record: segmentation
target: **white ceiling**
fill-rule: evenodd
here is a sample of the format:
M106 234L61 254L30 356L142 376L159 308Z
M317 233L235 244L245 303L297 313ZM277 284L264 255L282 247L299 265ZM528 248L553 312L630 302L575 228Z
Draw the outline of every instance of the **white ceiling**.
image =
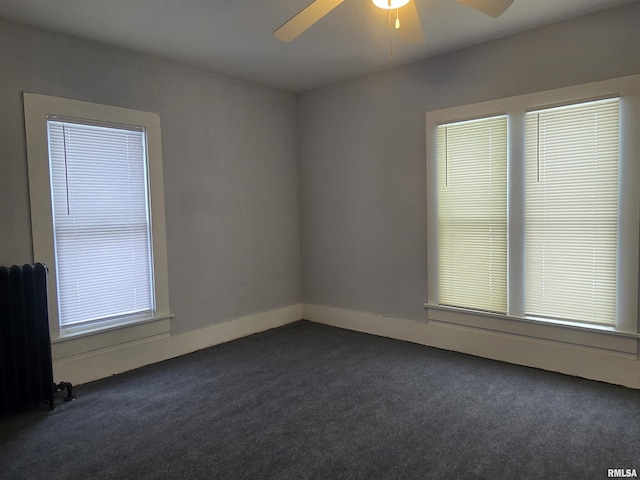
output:
M347 0L292 43L282 43L271 36L274 30L308 4L308 0L0 0L0 16L9 19L177 61L215 72L275 87L298 92L344 79L387 68L596 11L634 2L639 0L516 0L509 10L496 20L452 0L416 0L426 38L425 43L416 45L393 42L393 63L389 62L389 43L386 12L373 7L371 0Z

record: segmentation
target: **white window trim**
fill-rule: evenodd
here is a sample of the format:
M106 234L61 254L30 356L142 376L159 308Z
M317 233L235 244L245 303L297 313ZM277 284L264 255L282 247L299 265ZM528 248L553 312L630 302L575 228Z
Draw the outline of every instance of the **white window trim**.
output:
M490 101L429 112L426 116L427 184L427 274L428 284L426 308L430 317L439 317L438 311L460 312L460 309L443 307L438 304L437 195L437 163L436 126L443 123L503 114L509 115L508 214L509 222L508 315L489 315L492 319L514 321L529 325L533 321L539 324L577 329L638 339L638 297L640 196L637 191L640 180L640 137L637 133L640 128L640 75L632 76ZM542 320L525 316L524 251L525 172L524 151L525 112L529 110L602 98L621 95L621 158L619 178L619 216L617 278L618 292L615 327L611 328L585 323ZM487 315L478 312L466 311L480 320L479 324L486 323ZM455 315L448 315L449 321L456 324Z
M168 278L161 140L159 115L153 113L37 94L23 93L30 194L34 261L45 263L49 268L48 299L50 330L54 351L54 358L82 353L169 332L171 315L169 307ZM94 325L61 328L59 322L52 207L48 148L47 119L53 115L86 120L90 122L142 126L146 132L148 161L148 169L155 297L155 311L153 317L137 321L113 323L107 322ZM71 342L62 349L56 349L56 343ZM57 350L64 350L65 354L57 355ZM97 337L88 341L89 336ZM113 330L119 333L114 337Z

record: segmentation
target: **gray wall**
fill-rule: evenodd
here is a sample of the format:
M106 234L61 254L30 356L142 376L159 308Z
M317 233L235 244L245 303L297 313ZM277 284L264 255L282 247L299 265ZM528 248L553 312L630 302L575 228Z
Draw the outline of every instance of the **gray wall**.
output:
M631 74L640 73L640 3L568 22L297 95L286 93L218 76L153 58L0 20L0 265L32 261L27 169L21 93L25 91L158 112L162 122L170 293L176 334L240 316L300 302L340 307L416 319L424 318L422 303L426 298L425 113L430 110ZM300 288L300 233L302 240L302 294Z
M298 183L296 141L296 97L292 94L218 76L149 57L0 20L0 259L0 265L32 262L28 183L22 98L24 91L155 112L161 116L171 310L176 314L172 328L177 334L242 316L300 302L300 260Z
M426 266L425 115L426 111L622 76L640 73L640 4L635 4L550 26L380 73L303 93L298 98L299 163L300 167L303 302L344 308L412 319L424 319L423 303L426 299Z

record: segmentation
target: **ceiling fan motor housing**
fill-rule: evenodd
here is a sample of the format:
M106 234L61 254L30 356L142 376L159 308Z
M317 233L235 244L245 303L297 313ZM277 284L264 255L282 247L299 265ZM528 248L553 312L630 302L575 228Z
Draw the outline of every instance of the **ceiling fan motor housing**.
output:
M373 4L378 7L382 9L395 9L400 8L408 4L410 0L372 0Z

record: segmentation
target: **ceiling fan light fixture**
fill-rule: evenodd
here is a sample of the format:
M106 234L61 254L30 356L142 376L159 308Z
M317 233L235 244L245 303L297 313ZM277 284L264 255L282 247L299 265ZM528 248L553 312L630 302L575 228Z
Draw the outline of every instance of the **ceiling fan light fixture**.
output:
M408 4L410 0L372 0L373 4L379 8L387 10L395 9L400 8Z

